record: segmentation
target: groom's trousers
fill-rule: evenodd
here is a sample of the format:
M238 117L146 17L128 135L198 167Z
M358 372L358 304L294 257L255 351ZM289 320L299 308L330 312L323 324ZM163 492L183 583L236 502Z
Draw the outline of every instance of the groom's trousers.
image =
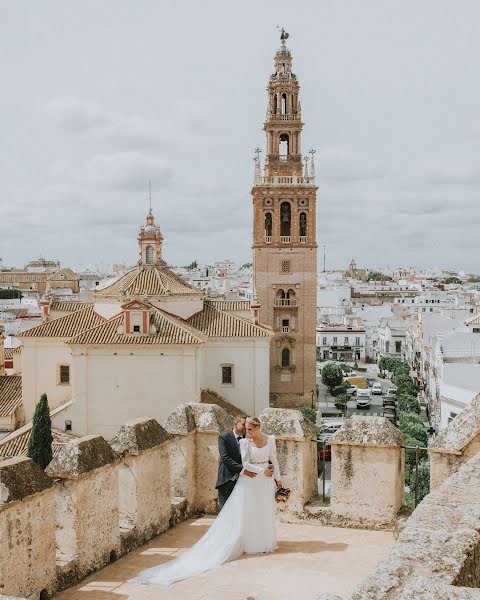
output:
M218 487L218 498L219 510L221 510L223 506L229 497L233 490L237 481L229 480L222 485Z

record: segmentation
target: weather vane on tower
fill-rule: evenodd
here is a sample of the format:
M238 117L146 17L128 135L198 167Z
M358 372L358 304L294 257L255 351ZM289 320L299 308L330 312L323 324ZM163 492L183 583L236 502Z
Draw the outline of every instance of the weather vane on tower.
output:
M289 38L289 33L287 33L283 27L277 26L277 28L281 33L280 37L282 45L282 46L286 46L285 45L286 40Z

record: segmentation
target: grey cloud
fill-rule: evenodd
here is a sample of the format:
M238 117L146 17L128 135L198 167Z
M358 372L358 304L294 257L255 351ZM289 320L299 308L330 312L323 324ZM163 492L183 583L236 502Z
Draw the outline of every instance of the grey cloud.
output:
M424 168L423 176L425 181L430 184L439 185L453 186L457 185L462 186L476 186L480 185L480 162L476 161L471 161L457 162L453 160L449 162L430 164Z

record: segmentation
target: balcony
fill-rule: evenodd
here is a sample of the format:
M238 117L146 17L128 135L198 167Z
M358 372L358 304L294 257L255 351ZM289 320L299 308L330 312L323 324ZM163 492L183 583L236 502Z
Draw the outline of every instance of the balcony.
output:
M280 242L283 243L291 243L291 236L281 236L280 238Z
M274 175L266 177L264 176L254 183L255 186L261 185L276 186L315 186L315 177L293 176L284 176Z
M267 119L271 120L284 121L299 121L301 118L300 114L283 114L271 112L270 111L267 115Z
M300 239L300 243L306 243L307 241L307 236L300 236L299 241Z
M274 300L274 307L297 307L297 299L295 298L282 298L278 299L278 298Z
M271 244L272 242L272 236L265 236L265 243L267 244Z

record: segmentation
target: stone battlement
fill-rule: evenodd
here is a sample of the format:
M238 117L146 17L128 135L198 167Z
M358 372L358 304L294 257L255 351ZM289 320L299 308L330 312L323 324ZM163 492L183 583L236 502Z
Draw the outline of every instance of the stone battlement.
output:
M138 419L123 425L110 442L97 435L74 439L65 446L44 471L27 458L16 458L0 462L0 599L15 597L32 599L47 598L79 581L89 574L162 533L179 522L197 514L217 512L217 492L215 488L218 465L218 436L232 427L232 418L220 406L192 403L177 407L162 426L152 418ZM264 422L266 432L277 435L279 463L286 473L294 465L301 465L301 472L294 471L288 483L292 490L290 502L299 509L316 493L316 452L311 452L316 430L297 410L268 409L260 417Z

